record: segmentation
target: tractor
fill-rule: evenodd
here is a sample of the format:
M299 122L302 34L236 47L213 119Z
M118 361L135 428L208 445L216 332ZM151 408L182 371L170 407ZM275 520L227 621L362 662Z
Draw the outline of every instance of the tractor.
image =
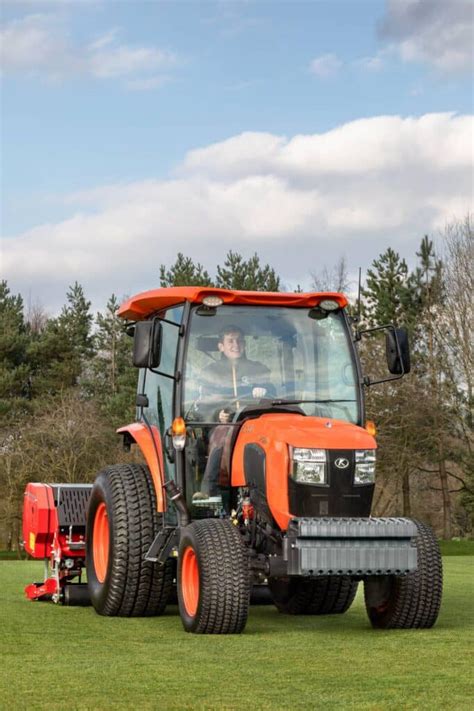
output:
M348 610L363 580L366 611L374 628L430 628L437 620L442 594L442 569L438 542L427 524L403 517L371 517L376 465L375 425L365 419L364 389L377 382L399 379L411 370L407 330L390 325L363 330L347 311L348 301L341 293L274 293L241 291L197 286L158 289L137 294L118 309L133 340L133 364L139 369L135 422L118 429L125 448L138 447L145 462L111 465L99 473L92 485L29 484L25 493L24 536L26 550L35 557L50 558L50 577L26 588L28 597L82 605L86 596L99 614L107 616L149 616L162 614L168 602L177 599L182 623L187 632L210 634L239 634L246 626L252 590L264 585L279 612L294 615L342 614ZM375 382L363 374L358 352L360 338L375 331L384 332L389 375ZM80 581L83 566L87 571L87 585Z

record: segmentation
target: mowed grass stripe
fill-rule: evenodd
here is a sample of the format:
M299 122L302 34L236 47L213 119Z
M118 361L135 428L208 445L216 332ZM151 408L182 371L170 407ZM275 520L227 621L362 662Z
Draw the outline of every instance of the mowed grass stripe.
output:
M360 589L352 608L345 615L330 617L290 617L279 614L272 606L252 607L244 635L226 637L186 635L174 606L163 617L138 619L106 618L96 615L92 608L68 608L47 603L33 603L23 598L23 586L42 576L41 562L0 562L1 655L0 666L0 708L71 709L296 709L300 708L351 709L472 709L472 649L474 621L474 557L445 557L445 591L440 618L433 630L377 631L370 629Z

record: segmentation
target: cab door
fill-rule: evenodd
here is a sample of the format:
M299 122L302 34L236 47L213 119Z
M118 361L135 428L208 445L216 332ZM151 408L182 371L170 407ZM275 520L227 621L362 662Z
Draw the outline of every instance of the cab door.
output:
M161 321L162 329L162 343L160 364L158 368L151 370L147 368L141 369L138 386L138 393L144 393L148 399L148 406L143 408L143 412L149 423L156 426L159 430L162 442L173 421L175 410L176 386L175 374L177 369L177 359L179 340L179 329L183 316L183 305L168 309L158 315L167 321ZM175 461L170 461L169 457L164 456L165 478L176 480L176 470ZM141 407L137 414L137 420L141 419Z

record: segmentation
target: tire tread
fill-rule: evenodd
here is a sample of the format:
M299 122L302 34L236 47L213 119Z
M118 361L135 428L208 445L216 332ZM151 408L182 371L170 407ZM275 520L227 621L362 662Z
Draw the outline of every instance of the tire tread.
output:
M371 622L374 627L386 629L394 629L431 628L436 622L441 605L443 581L442 562L439 546L431 528L423 522L415 520L418 531L416 542L418 557L418 567L416 571L403 576L392 576L390 592L386 600L386 610L379 612L372 604L371 595L374 583L369 580L365 582L365 602L368 615Z
M107 467L98 476L98 485L108 493L109 499L112 542L111 547L112 561L108 583L107 593L96 596L92 595L92 602L101 615L130 617L158 615L163 613L172 584L171 566L168 561L163 567L145 560L145 556L158 531L160 522L156 507L156 497L151 476L147 467L140 464L123 464Z
M181 616L185 630L201 634L237 634L243 630L247 621L250 596L250 580L247 554L238 531L230 521L221 519L208 519L191 523L183 532L180 555L189 544L193 547L199 560L200 588L199 606L195 616L190 618L185 609L181 589L180 571L178 575L178 593Z

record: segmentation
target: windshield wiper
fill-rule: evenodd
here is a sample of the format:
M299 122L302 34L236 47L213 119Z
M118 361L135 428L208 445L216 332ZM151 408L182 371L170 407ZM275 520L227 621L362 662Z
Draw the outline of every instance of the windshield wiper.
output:
M296 400L278 399L271 402L273 406L279 405L290 404L302 404L306 403L327 404L331 403L354 402L357 400L353 399L302 399Z

